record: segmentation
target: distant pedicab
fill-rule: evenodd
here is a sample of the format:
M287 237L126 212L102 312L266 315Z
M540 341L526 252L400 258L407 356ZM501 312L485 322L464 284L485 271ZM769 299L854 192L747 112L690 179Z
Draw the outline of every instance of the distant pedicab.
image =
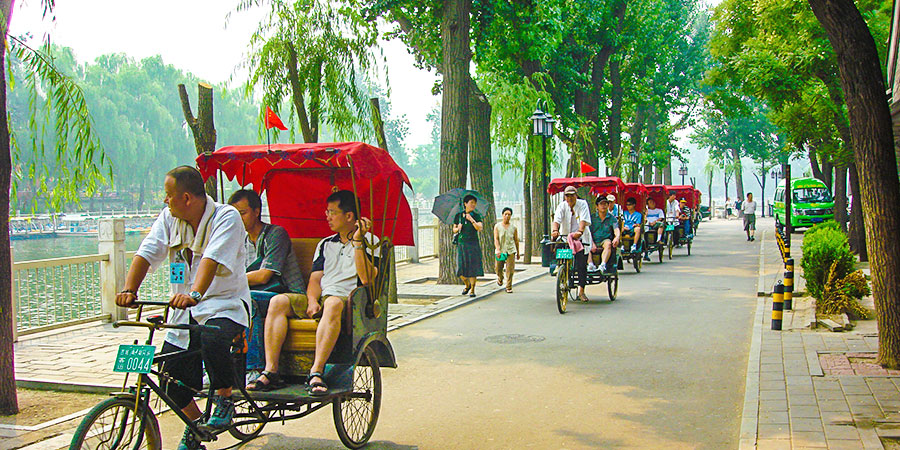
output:
M570 298L576 298L576 293L578 281L574 263L574 253L567 241L561 236L557 240L546 243L552 247L556 269L555 276L557 277L556 290L557 307L560 314L564 314L567 309L567 303ZM625 190L625 185L618 177L592 177L564 178L558 178L551 181L547 189L550 195L561 194L566 187L571 186L578 188L589 187L592 195L605 195L612 194L618 197L621 190ZM604 273L596 271L586 273L586 285L592 285L606 283L609 301L616 301L618 282L618 272L614 270L610 273ZM608 261L609 267L616 267L617 261ZM589 206L592 210L595 206L593 201L589 201ZM616 259L614 251L611 259Z
M617 198L623 210L623 217L618 218L622 238L618 250L619 257L623 263L631 263L637 273L641 273L644 248L644 233L646 218L646 200L649 195L648 189L642 183L626 183L624 189ZM640 214L640 223L634 224L630 233L626 228L629 212L626 206L630 199L634 199L635 207L634 212Z
M645 254L658 253L658 263L663 263L663 253L667 246L666 234L661 235L657 228L662 228L664 233L666 228L665 215L667 193L666 186L661 184L654 184L650 185L644 185L648 192L647 201L652 200L656 209L662 210L662 219L658 225L651 225L645 214L645 221L647 224L643 237L645 249Z
M699 204L699 199L695 194L695 190L692 186L684 185L677 185L675 186L667 185L666 188L668 194L674 193L680 203L683 199L684 204L689 210L686 215L686 219L682 219L667 217L666 235L669 260L672 259L673 248L686 246L688 255L691 255L691 248L694 235L694 229L693 222L694 212L697 208Z
M696 236L699 225L703 218L702 210L701 197L702 195L700 190L693 188L693 194L695 203L695 207L692 207L692 226L694 235Z

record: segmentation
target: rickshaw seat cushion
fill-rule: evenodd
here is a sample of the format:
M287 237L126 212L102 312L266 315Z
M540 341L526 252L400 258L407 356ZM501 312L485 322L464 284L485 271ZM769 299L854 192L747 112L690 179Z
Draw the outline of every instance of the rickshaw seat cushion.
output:
M296 257L303 276L304 281L308 282L310 275L316 247L321 240L317 238L293 238L291 239L293 251Z

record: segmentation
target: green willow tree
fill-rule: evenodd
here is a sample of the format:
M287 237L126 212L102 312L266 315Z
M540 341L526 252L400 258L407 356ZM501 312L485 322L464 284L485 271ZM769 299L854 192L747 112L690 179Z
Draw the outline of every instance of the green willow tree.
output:
M11 258L9 240L9 212L13 159L19 152L9 128L7 104L7 89L20 85L33 92L32 114L44 113L52 118L57 141L51 150L37 145L31 149L41 156L23 168L39 180L35 185L39 191L50 195L51 205L60 205L67 200L77 201L77 191L94 189L109 177L107 160L93 131L93 126L81 89L56 69L45 52L50 47L46 45L41 49L33 49L18 38L8 34L13 11L14 0L0 0L0 27L0 119L0 214L0 234L6 242L0 246L0 286L11 286ZM12 294L9 288L0 289L0 415L14 414L18 411L14 367L13 340ZM11 53L27 67L24 79L7 81L7 63ZM45 168L47 160L54 161L58 172L67 175L67 179L58 179L51 184ZM42 0L45 17L52 12L54 0ZM39 96L42 91L46 97Z
M289 102L290 118L298 123L303 142L318 142L323 125L328 127L336 139L345 140L369 135L372 127L367 92L363 87L366 80L373 78L379 62L375 55L378 34L376 22L365 20L356 1L330 2L323 0L243 0L238 7L239 11L255 6L266 6L270 9L250 39L250 55L246 64L251 74L245 93L250 98L257 89L263 92L263 104L259 111L261 118L267 105L278 112L284 102Z

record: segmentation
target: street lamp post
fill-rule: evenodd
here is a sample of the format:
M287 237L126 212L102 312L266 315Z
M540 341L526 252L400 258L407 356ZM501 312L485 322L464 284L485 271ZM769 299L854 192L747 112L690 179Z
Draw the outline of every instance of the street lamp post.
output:
M553 136L554 125L556 121L549 114L544 113L538 106L531 117L533 124L533 135L542 137L542 167L541 178L543 194L542 199L542 210L543 236L542 242L549 242L549 217L548 194L545 189L549 185L547 165L547 139ZM549 257L544 255L542 265L549 266ZM546 253L546 248L542 253Z
M681 177L682 181L682 185L684 185L685 184L684 179L687 174L688 174L688 170L686 166L682 163L682 166L680 167L678 172Z
M632 164L632 171L631 182L636 184L637 180L638 165L639 159L638 154L632 149L629 153L629 157Z

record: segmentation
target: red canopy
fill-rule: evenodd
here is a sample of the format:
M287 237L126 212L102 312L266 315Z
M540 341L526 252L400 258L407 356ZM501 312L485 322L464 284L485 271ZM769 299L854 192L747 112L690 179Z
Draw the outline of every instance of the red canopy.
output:
M408 177L385 150L363 143L338 143L286 144L233 146L220 148L208 156L201 155L195 160L204 179L215 177L218 170L222 171L229 180L236 180L241 186L250 185L258 193L266 192L272 223L285 227L292 238L321 238L332 234L325 219L325 200L333 191L333 187L355 191L359 198L360 214L374 221L372 233L380 237L392 237L395 245L413 245L411 210L403 192L403 184L411 187Z
M552 180L547 189L548 193L552 195L562 192L568 186L573 186L577 188L586 187L590 187L592 193L596 195L613 193L617 195L620 191L625 189L625 183L617 177L606 177L586 176L588 177L566 178L557 178Z
M645 185L645 187L649 193L648 197L654 200L657 208L664 209L666 204L667 190L666 185L658 184L654 184L650 185Z
M668 194L675 193L677 200L685 199L688 206L693 209L697 207L699 203L699 199L694 194L695 190L693 186L687 185L678 185L674 186L666 186Z
M616 198L624 205L628 197L634 197L636 201L636 208L639 212L646 208L646 200L649 196L649 192L645 185L641 183L625 183L625 189L621 193L621 199Z

